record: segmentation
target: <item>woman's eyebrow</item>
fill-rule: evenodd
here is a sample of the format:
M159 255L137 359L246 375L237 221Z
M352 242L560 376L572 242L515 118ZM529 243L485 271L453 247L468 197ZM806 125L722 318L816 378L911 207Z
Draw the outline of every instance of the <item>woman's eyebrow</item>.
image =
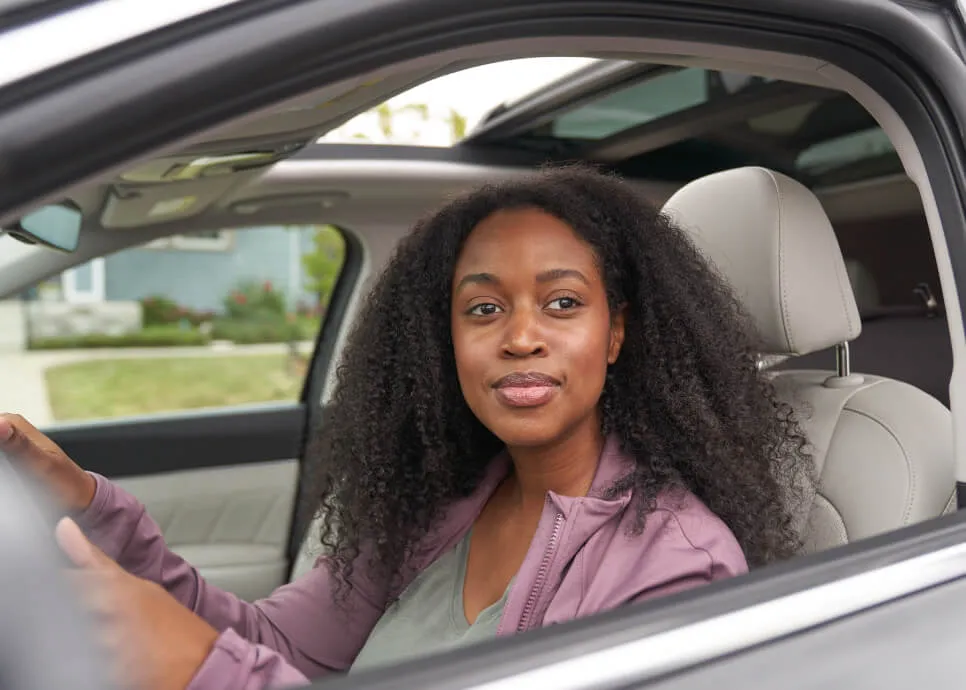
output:
M539 273L536 278L537 282L544 283L567 278L574 278L589 286L589 282L583 273L575 269L557 268L553 268ZM456 287L456 292L468 285L473 284L482 284L497 285L501 281L493 274L484 272L468 274L462 277Z
M579 271L575 269L555 268L540 273L537 277L537 282L549 282L566 278L574 278L581 281L585 284L589 285L587 278Z
M490 273L481 272L483 273L476 273L468 274L460 280L456 288L457 292L467 285L474 284L498 284L500 281L496 276Z

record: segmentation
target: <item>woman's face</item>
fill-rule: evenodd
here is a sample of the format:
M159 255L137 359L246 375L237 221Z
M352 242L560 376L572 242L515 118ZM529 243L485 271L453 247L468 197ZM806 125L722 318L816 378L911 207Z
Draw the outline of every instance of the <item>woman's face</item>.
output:
M478 419L509 447L537 446L556 443L584 426L596 432L599 427L597 408L608 366L616 360L624 337L623 313L612 315L607 302L606 289L592 249L568 225L553 216L536 209L498 211L484 220L471 232L458 259L453 279L451 321L457 371L464 398Z

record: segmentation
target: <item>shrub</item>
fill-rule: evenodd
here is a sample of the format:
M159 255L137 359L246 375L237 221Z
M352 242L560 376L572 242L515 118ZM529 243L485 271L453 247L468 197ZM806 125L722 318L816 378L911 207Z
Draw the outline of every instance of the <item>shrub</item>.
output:
M178 306L174 301L162 296L150 296L141 300L142 312L142 325L145 327L169 324L177 321Z
M241 344L284 343L303 338L298 324L287 321L285 319L257 320L219 319L213 322L211 335L214 340L226 340Z
M224 306L226 314L232 319L247 320L260 320L265 321L284 318L286 311L285 297L275 289L269 280L263 283L251 282L242 283L224 298Z
M321 304L309 304L301 300L296 304L295 313L299 318L308 318L318 320L324 315L325 309Z
M153 326L131 333L118 335L102 334L93 334L73 336L64 336L32 339L29 344L29 348L35 350L144 347L204 346L210 342L210 337L195 329L185 329L169 326Z
M142 312L142 326L147 327L161 325L177 324L183 321L195 326L212 320L215 316L214 311L196 311L179 305L171 299L161 296L150 296L141 300Z

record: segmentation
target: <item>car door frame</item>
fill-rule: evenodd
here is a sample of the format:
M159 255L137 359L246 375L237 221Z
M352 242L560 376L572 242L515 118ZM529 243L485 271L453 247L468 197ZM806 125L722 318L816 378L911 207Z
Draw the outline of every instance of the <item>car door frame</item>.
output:
M240 3L222 10L191 37L178 27L158 32L134 58L108 71L91 72L90 61L80 60L50 74L46 84L0 90L0 146L14 147L0 180L16 171L29 174L18 188L0 183L0 212L10 212L39 198L229 116L294 94L320 82L356 75L387 63L466 42L521 35L650 35L809 54L848 68L888 100L916 136L939 210L959 294L966 294L966 223L962 203L966 195L964 142L958 133L966 129L966 90L954 88L966 73L961 60L935 32L910 20L911 13L897 5L860 0L788 0L781 4L759 0L733 0L704 4L482 0L457 7L439 0L325 2L330 13L319 18L322 2ZM502 640L492 643L518 655L501 667L488 657L488 672L509 683L533 678L525 674L540 664L541 653L575 658L598 646L608 623L637 638L657 639L662 626L677 625L688 601L701 621L728 596L751 598L732 604L742 613L769 599L763 587L794 587L798 591L846 581L842 569L856 568L865 577L890 572L884 565L903 559L890 548L925 559L944 552L943 539L959 545L966 536L966 519L960 514L885 536L878 542L857 544L666 600L534 633L533 643L523 646ZM156 132L131 131L139 106L150 97L170 119ZM264 69L272 61L311 54L314 60L298 62L299 75ZM55 121L59 105L79 98L86 108L69 123ZM446 687L480 686L441 662L439 668L450 668ZM907 595L941 583L925 578L907 582ZM54 149L69 160L63 167L39 165ZM258 19L258 34L250 41L238 41L243 27ZM362 675L339 682L346 687L377 687ZM97 104L90 101L88 89L112 85ZM966 575L966 566L958 561L947 581ZM403 670L393 669L394 688L404 686ZM590 677L579 687L603 687ZM100 59L117 59L116 51L106 50ZM138 84L150 84L154 92L148 95ZM647 678L623 678L624 686ZM340 47L328 49L322 35ZM95 152L93 143L111 142ZM243 74L247 91L239 93ZM13 133L25 137L16 144Z
M961 592L966 583L964 531L966 512L902 529L899 541L892 533L808 556L731 579L637 605L524 633L526 644L517 635L382 668L361 671L341 679L315 682L312 687L340 690L527 690L547 687L556 690L617 690L654 687L663 690L709 690L736 685L766 688L790 688L789 676L803 678L820 666L808 655L812 668L790 670L786 656L795 645L813 646L816 636L857 619L880 621L878 614L896 612L895 607L924 594L949 587ZM836 667L848 683L838 687L898 690L908 685L866 685L869 648L896 641L888 628L867 628L869 646L857 650L840 642L821 660ZM754 676L733 676L729 664L748 655L756 663ZM770 675L761 674L762 656L780 655L786 664L768 666ZM960 649L966 641L966 634L959 633ZM909 647L922 647L911 639ZM909 607L900 608L908 618Z

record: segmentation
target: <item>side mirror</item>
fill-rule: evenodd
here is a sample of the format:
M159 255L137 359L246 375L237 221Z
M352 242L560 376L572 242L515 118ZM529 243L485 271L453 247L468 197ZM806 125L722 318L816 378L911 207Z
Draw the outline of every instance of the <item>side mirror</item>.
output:
M28 244L38 244L66 252L72 252L76 250L83 218L79 209L71 202L62 202L57 204L45 205L21 217L15 226L2 229L15 239Z

